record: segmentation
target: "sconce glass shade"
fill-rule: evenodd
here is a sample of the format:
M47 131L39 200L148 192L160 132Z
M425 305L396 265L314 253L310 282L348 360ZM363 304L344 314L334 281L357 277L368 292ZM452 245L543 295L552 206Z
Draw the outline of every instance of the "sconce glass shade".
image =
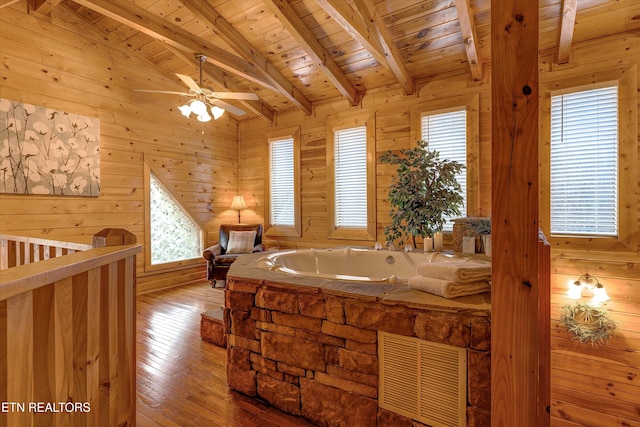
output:
M213 116L213 117L216 121L218 119L224 114L225 110L217 106L212 106L211 108L211 112Z
M593 302L596 304L602 303L607 301L610 299L603 285L599 283L592 290L593 294Z
M582 287L578 280L573 282L570 282L569 287L568 293L568 297L572 299L577 299L581 298L582 294Z

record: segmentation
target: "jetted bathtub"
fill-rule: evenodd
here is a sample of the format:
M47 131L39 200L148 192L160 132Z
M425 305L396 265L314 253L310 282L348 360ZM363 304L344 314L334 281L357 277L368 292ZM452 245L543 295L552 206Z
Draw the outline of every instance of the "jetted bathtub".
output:
M416 275L416 269L419 264L434 261L454 260L454 256L440 253L407 252L353 248L309 249L287 250L272 253L259 258L257 262L258 266L275 271L296 275L343 280L390 283L394 284L407 283L409 278Z

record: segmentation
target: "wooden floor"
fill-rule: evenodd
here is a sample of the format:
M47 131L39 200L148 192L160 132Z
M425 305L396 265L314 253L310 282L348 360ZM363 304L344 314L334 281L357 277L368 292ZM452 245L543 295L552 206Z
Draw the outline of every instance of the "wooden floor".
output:
M198 284L158 291L137 296L137 426L199 427L232 426L263 427L312 426L303 419L289 415L242 395L228 390L226 384L226 350L202 341L199 334L200 313L223 305L223 289L212 289L206 281Z

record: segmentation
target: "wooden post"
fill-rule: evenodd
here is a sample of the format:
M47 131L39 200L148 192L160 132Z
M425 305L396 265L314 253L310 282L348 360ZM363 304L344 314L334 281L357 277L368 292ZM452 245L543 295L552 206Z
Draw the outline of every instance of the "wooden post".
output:
M539 96L538 79L538 0L491 0L492 170L492 249L493 267L492 290L492 345L491 350L492 368L492 426L538 427L539 377L538 309L539 289L538 284L538 100Z
M132 233L124 229L112 228L105 228L93 236L93 248L102 247L135 244L136 242L136 236Z

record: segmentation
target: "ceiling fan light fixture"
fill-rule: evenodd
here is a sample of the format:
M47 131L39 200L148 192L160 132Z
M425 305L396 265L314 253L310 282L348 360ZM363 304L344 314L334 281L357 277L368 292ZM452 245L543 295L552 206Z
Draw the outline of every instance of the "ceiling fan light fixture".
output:
M178 108L183 116L189 118L189 117L191 113L191 109L189 105L187 104L183 105L178 107Z
M197 120L201 122L207 122L211 120L211 116L206 112L208 111L204 111L202 114L198 114L197 116Z
M225 111L224 109L214 105L214 106L211 107L211 112L215 120L219 119L224 113Z
M192 101L191 100L190 108L193 113L199 116L200 115L204 115L204 114L208 115L207 111L207 107L205 103L202 101L197 99Z

